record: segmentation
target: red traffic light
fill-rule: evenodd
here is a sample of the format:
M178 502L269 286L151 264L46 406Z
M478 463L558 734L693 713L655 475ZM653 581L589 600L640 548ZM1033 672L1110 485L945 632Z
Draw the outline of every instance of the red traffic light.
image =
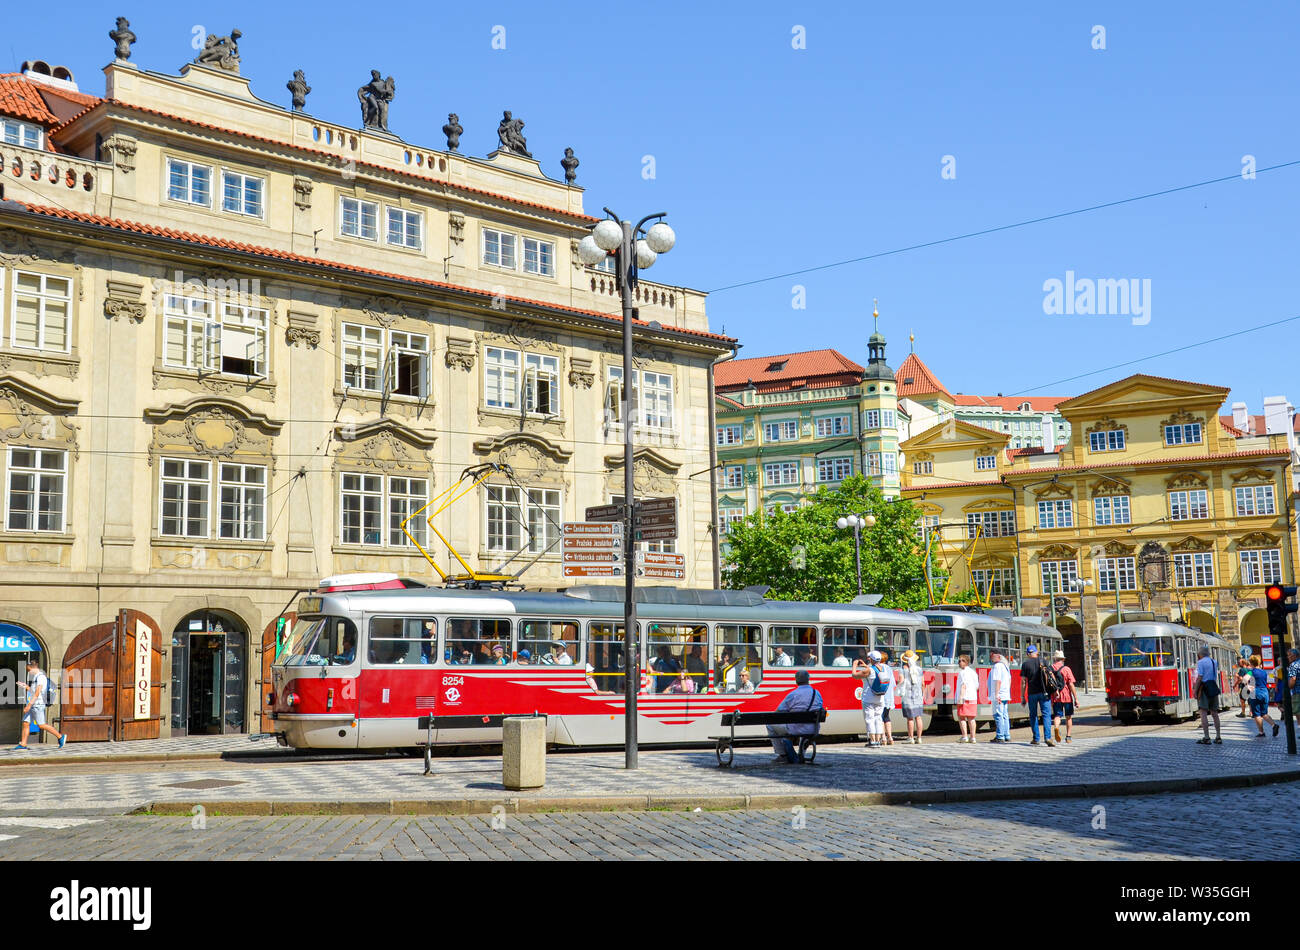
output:
M1275 601L1281 601L1284 597L1284 593L1283 588L1279 585L1269 585L1265 591L1266 600Z

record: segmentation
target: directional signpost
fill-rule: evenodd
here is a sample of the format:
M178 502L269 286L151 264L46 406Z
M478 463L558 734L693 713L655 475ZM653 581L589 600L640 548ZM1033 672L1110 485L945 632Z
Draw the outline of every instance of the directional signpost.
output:
M561 551L564 577L624 577L623 526L622 522L588 522L565 522L562 526L562 542Z
M677 501L675 497L660 497L637 500L634 505L635 541L672 540L677 539ZM585 512L587 522L621 523L624 518L624 506L619 503L615 504L588 507Z
M676 553L644 552L638 552L636 559L636 576L640 577L673 579L680 580L685 578L685 555Z

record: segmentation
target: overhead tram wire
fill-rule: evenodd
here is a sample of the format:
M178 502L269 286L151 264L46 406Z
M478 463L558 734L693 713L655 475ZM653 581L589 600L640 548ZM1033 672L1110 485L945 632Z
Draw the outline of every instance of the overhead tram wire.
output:
M831 269L970 239L1115 207L1235 180L1243 180L1241 172L1235 174L1174 187L1157 191L1033 218L879 252L862 256L726 285L705 292L711 294ZM1256 175L1300 165L1300 158L1254 170Z

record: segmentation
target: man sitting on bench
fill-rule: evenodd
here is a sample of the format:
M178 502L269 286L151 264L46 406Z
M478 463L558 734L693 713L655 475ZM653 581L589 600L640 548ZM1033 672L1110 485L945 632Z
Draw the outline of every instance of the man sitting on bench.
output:
M775 763L795 764L798 760L794 744L787 736L797 736L814 735L818 730L818 725L814 723L798 723L789 725L770 725L766 727L776 753ZM824 706L823 698L817 690L810 686L808 670L799 669L795 675L796 688L785 697L777 708L776 712L800 712L821 710Z

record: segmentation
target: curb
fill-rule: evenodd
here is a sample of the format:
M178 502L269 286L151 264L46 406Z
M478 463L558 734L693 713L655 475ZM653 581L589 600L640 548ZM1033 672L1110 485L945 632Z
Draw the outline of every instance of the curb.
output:
M191 817L196 806L219 816L329 816L352 815L443 816L491 814L499 807L509 814L645 811L743 810L894 805L950 804L972 802L1091 798L1214 791L1300 781L1300 769L1284 771L1256 774L1033 786L1004 786L864 792L830 792L778 794L577 796L528 798L349 801L170 801L145 804L125 814L134 815Z

